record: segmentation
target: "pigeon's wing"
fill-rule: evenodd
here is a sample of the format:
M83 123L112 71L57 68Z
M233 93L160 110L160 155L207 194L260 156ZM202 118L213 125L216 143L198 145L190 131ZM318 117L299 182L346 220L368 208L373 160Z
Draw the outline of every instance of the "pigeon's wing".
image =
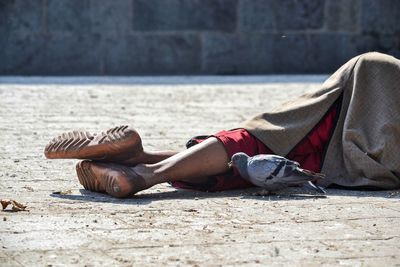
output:
M293 175L293 171L294 173L299 167L299 163L295 162L297 161L293 161L286 159L284 160L282 160L276 170L273 174L273 176L279 178L284 178Z
M274 165L274 169L271 173L269 178L268 176L267 179L272 179L276 177L280 178L282 177L286 177L291 175L293 171L295 171L300 165L298 162L290 160L284 157L276 155L266 154L264 155L259 155L254 158L254 160L261 159L262 159L266 160L270 162Z
M297 167L297 168L290 173L285 180L287 180L286 182L293 185L306 183L309 181L313 181L315 180L324 178L324 175L320 173L314 173L314 172L303 169Z
M261 157L265 155L258 155L253 157L249 158L247 166L247 171L251 182L256 185L262 187L266 178L271 176L271 175L274 171L276 169L277 163L269 158L270 157Z
M256 155L252 157L251 158L251 159L256 160L263 160L273 161L281 162L279 161L289 160L284 157L278 155L270 154L258 154L260 155Z
M251 182L256 185L267 189L271 191L277 191L286 187L293 185L308 184L321 193L324 192L322 188L318 187L311 182L314 180L324 178L324 174L316 173L300 168L298 162L290 160L280 156L268 154L262 154L248 158L247 167L247 171Z
M298 165L298 163L287 159L283 157L275 155L267 154L261 154L249 158L248 160L247 171L251 182L256 185L264 187L267 184L271 184L275 177L284 175L289 172L293 171Z
M325 176L324 175L320 173L316 173L297 167L296 169L290 172L288 176L285 176L280 178L276 178L280 183L284 183L288 186L293 186L298 185L305 184L309 186L317 191L321 193L325 193L325 191L320 187L312 183L314 180L323 178Z

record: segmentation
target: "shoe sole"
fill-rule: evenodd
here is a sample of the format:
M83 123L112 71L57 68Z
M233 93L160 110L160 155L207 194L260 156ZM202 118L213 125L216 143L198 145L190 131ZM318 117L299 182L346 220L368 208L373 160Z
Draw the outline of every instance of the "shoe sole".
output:
M50 159L65 158L90 159L94 159L98 160L107 159L108 156L113 156L113 151L116 156L121 156L122 153L134 148L140 142L140 138L136 131L125 125L123 126L115 127L106 131L105 133L100 133L101 137L97 140L95 144L89 145L97 137L87 132L77 131L65 133L53 139L45 148L44 153L46 157Z

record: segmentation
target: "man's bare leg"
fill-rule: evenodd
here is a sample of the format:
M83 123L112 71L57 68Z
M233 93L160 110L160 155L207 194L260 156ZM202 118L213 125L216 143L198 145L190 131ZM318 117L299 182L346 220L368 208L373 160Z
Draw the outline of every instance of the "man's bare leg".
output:
M146 164L154 164L164 160L178 153L179 152L171 151L142 151L139 153L132 153L132 157L126 160L120 162L114 161L114 162L129 166L136 166L136 165L141 163Z
M160 183L185 180L196 183L204 181L204 177L221 173L228 171L228 164L229 160L225 148L217 139L212 137L186 150L153 164L139 164L134 167L129 167L110 163L82 162L77 165L77 169L78 177L82 185L87 189L95 191L106 192L111 195L117 197L126 197L135 193L153 186Z
M216 139L217 138L212 137L186 150L176 154L164 160L154 164L139 164L133 168L133 171L144 178L148 187L165 182L182 181L182 180L196 183L197 182L202 182L207 176L223 173L229 170L228 164L229 160L227 153L222 143Z

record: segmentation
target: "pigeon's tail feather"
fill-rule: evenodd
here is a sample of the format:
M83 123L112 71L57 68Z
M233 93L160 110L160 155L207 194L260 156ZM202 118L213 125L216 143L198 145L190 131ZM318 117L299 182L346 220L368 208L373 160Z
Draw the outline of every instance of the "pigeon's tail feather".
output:
M307 184L312 188L318 192L324 194L326 194L326 191L321 187L317 185L310 181L309 180Z
M324 175L320 173L317 173L299 168L298 168L293 171L292 172L289 176L280 178L281 181L286 183L289 185L298 185L302 184L307 183L310 181L318 180L319 179L323 179Z

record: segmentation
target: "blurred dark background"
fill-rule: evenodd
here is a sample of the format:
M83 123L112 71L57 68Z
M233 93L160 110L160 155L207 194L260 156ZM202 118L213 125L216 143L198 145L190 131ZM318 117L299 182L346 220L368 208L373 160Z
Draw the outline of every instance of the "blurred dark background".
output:
M370 51L379 51L400 57L400 1L396 0L112 0L0 0L0 75L128 75L217 74L330 73L354 55Z

